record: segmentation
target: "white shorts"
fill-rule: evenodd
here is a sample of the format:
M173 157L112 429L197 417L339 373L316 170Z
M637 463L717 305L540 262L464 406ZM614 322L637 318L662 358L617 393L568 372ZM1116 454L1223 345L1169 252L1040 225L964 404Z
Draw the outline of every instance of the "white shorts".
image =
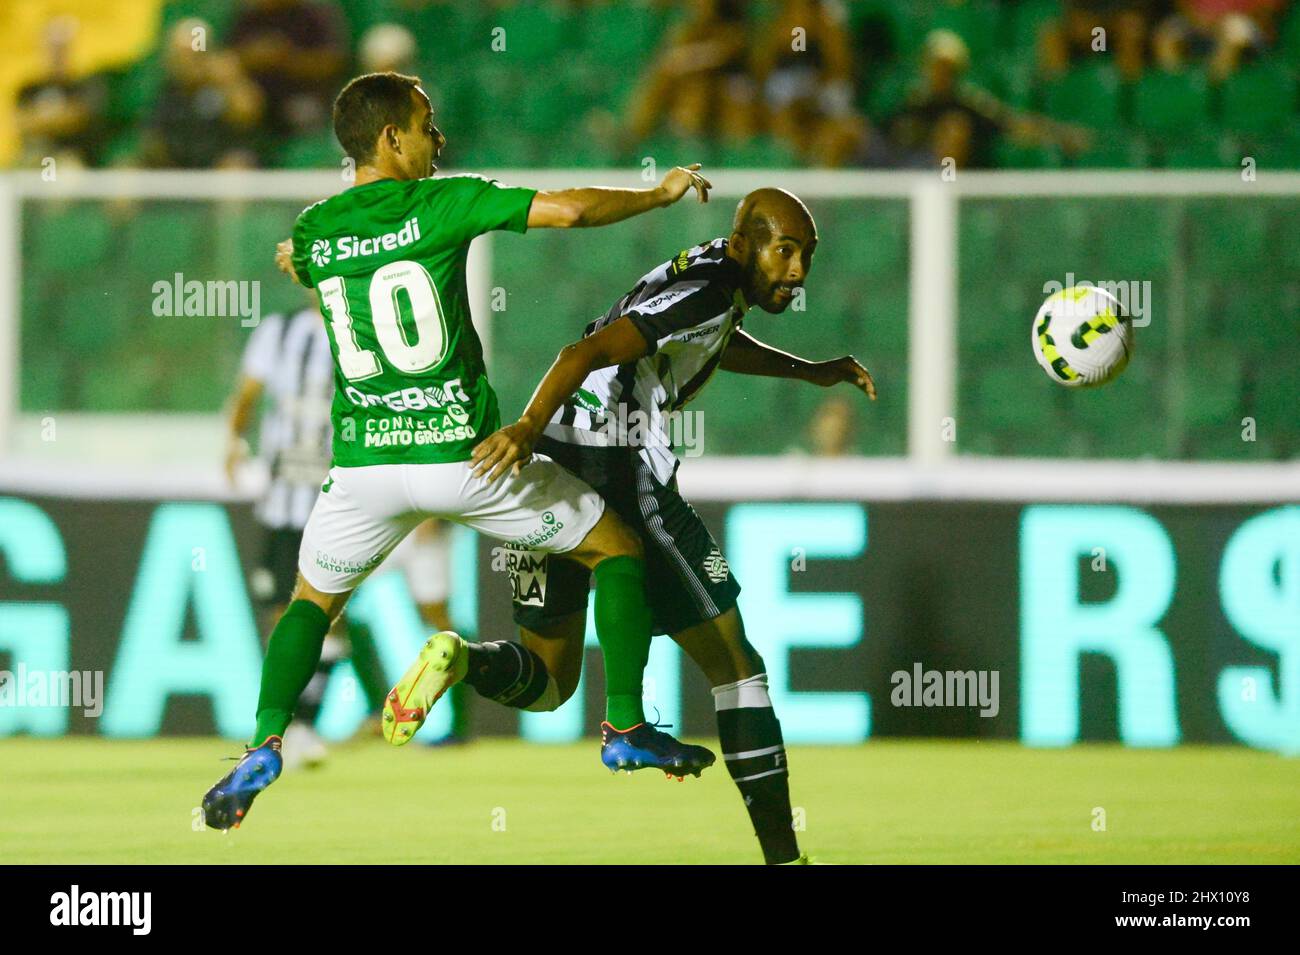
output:
M448 602L450 591L452 533L448 525L435 519L431 519L421 524L398 545L375 573L379 574L390 571L403 573L412 597L418 604L439 604Z
M604 500L586 484L546 456L537 453L517 476L509 475L493 483L472 475L472 462L332 467L303 532L298 568L305 580L321 593L344 593L357 587L419 523L432 516L463 525L514 546L559 554L576 548L604 514Z

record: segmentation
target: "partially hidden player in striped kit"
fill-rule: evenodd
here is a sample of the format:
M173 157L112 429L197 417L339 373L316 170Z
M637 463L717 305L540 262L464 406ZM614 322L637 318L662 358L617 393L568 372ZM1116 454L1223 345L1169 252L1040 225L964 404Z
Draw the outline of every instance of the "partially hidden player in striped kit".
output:
M264 532L262 553L249 582L265 630L269 630L289 605L295 584L302 533L329 469L332 443L333 362L326 330L320 319L315 293L308 293L301 309L267 315L250 335L242 357L239 376L227 406L228 431L225 470L230 485L237 486L241 464L250 451L245 435L258 423L258 453L266 465L268 481L253 510ZM349 653L371 710L377 715L388 688L368 628L341 615L325 640L316 673L304 691L283 741L285 766L318 764L325 756L325 747L313 729L329 674L345 652Z
M851 355L817 363L766 346L740 327L752 305L774 315L785 312L804 283L819 239L812 216L798 197L771 187L748 194L739 205L730 236L697 245L653 269L557 357L519 421L486 438L473 452L478 471L492 475L518 468L535 449L559 463L596 489L611 509L641 534L646 550L646 586L656 634L669 634L701 668L713 687L719 737L729 771L746 804L767 863L805 862L792 827L786 758L780 726L771 704L763 660L747 639L737 604L740 587L707 527L678 491L670 422L718 371L801 380L824 387L847 382L874 400L876 388L867 370ZM524 552L511 561L516 623L558 680L562 701L574 692L581 668L590 573L561 555Z

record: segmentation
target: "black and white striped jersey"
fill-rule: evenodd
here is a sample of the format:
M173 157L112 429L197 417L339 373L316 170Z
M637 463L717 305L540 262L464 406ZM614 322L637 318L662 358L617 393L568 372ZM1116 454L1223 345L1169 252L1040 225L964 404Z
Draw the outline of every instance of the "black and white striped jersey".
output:
M584 338L626 314L646 339L651 352L637 361L591 372L575 395L562 406L545 429L545 434L567 443L602 446L621 445L636 447L661 482L668 483L678 463L672 449L673 418L699 391L717 369L731 335L740 327L747 306L741 293L743 268L726 254L728 241L723 237L683 251L650 272L600 318L586 327Z
M321 316L314 308L305 308L289 317L277 313L264 318L251 335L243 355L242 372L262 384L271 404L262 417L260 431L260 454L268 461L271 483L254 510L259 521L270 528L303 528L331 463L332 430L330 417L334 370L329 341Z

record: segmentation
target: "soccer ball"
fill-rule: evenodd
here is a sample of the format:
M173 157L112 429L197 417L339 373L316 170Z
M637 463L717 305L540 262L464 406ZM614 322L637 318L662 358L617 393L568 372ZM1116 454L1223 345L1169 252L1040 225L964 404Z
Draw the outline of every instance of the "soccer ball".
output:
M1093 387L1113 380L1127 366L1135 346L1132 321L1114 295L1104 289L1093 286L1075 286L1055 293L1046 300L1034 318L1030 336L1036 360L1052 380L1065 387Z

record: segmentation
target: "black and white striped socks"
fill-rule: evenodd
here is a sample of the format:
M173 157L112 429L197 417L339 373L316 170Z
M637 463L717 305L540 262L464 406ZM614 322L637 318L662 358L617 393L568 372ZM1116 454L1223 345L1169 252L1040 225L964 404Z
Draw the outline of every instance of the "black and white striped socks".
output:
M726 765L744 800L767 864L781 864L798 858L799 852L792 821L786 755L779 723L773 710L768 692L766 673L713 688L720 740Z

